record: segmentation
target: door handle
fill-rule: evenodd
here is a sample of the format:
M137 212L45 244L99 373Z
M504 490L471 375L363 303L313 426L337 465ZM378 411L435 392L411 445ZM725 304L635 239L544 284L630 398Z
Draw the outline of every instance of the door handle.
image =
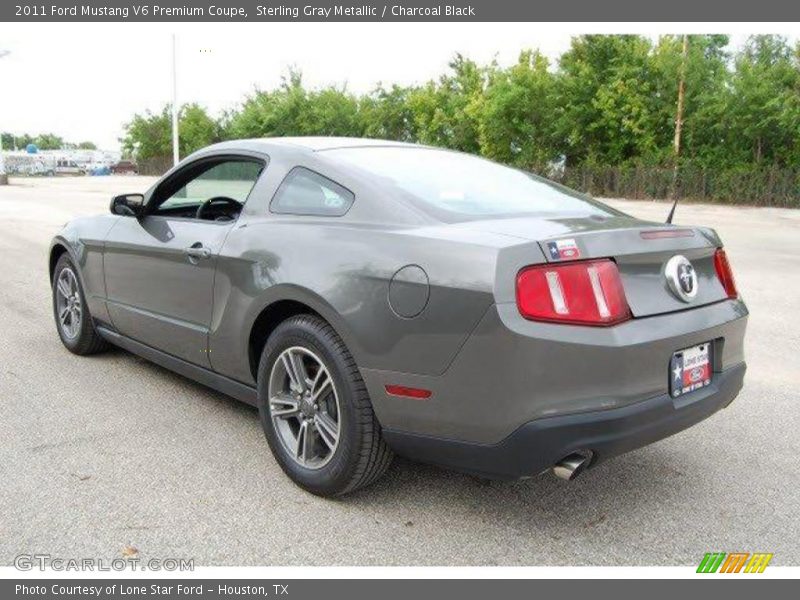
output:
M211 257L211 250L200 245L194 245L184 249L184 253L191 258L198 259L202 258L205 259Z

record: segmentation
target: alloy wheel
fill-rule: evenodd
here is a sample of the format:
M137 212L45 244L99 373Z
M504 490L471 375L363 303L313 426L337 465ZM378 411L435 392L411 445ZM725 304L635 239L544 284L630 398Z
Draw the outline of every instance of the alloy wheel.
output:
M270 416L278 438L286 451L300 465L309 469L319 469L326 465L333 456L338 445L340 434L340 410L338 394L329 370L315 353L305 347L293 346L283 351L272 366L268 388Z
M59 326L63 334L70 339L76 338L80 332L83 313L83 309L76 274L69 268L65 268L60 273L56 282L56 304Z

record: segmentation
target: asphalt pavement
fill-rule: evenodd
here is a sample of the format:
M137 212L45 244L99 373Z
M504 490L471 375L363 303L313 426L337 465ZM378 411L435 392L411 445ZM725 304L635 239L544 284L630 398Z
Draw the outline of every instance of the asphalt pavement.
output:
M398 459L379 483L343 499L324 500L303 492L284 476L270 454L255 410L120 350L88 358L73 356L60 345L53 322L47 268L49 238L71 217L106 212L112 193L144 191L153 180L134 177L17 179L0 189L0 494L0 565L10 565L17 554L47 553L62 557L119 557L134 547L142 558L194 558L196 565L692 565L708 551L773 552L772 565L800 565L800 211L681 204L675 222L714 226L724 239L740 289L751 311L746 350L749 367L744 390L729 408L685 432L608 462L567 483L546 474L515 483L492 482ZM666 203L610 201L615 206L643 218L662 221L669 208Z

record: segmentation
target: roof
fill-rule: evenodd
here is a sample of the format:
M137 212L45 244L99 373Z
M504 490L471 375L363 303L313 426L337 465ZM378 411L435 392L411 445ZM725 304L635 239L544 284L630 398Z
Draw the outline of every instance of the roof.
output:
M365 138L347 137L300 136L296 137L273 137L233 140L219 144L214 146L248 146L265 150L271 147L280 146L288 146L313 152L322 151L340 148L393 146L391 147L420 147L415 144L385 140Z

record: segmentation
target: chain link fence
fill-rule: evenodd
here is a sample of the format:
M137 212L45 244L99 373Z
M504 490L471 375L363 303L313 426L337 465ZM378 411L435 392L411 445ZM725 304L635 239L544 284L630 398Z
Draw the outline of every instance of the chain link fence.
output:
M173 163L172 157L154 157L137 161L139 175L160 176L172 167Z
M745 168L724 170L683 167L678 172L675 182L675 196L682 199L726 204L800 208L800 169L765 168L761 169ZM565 168L555 178L563 184L594 196L636 199L661 199L669 197L673 182L674 173L672 168L644 167L607 167L582 166Z

